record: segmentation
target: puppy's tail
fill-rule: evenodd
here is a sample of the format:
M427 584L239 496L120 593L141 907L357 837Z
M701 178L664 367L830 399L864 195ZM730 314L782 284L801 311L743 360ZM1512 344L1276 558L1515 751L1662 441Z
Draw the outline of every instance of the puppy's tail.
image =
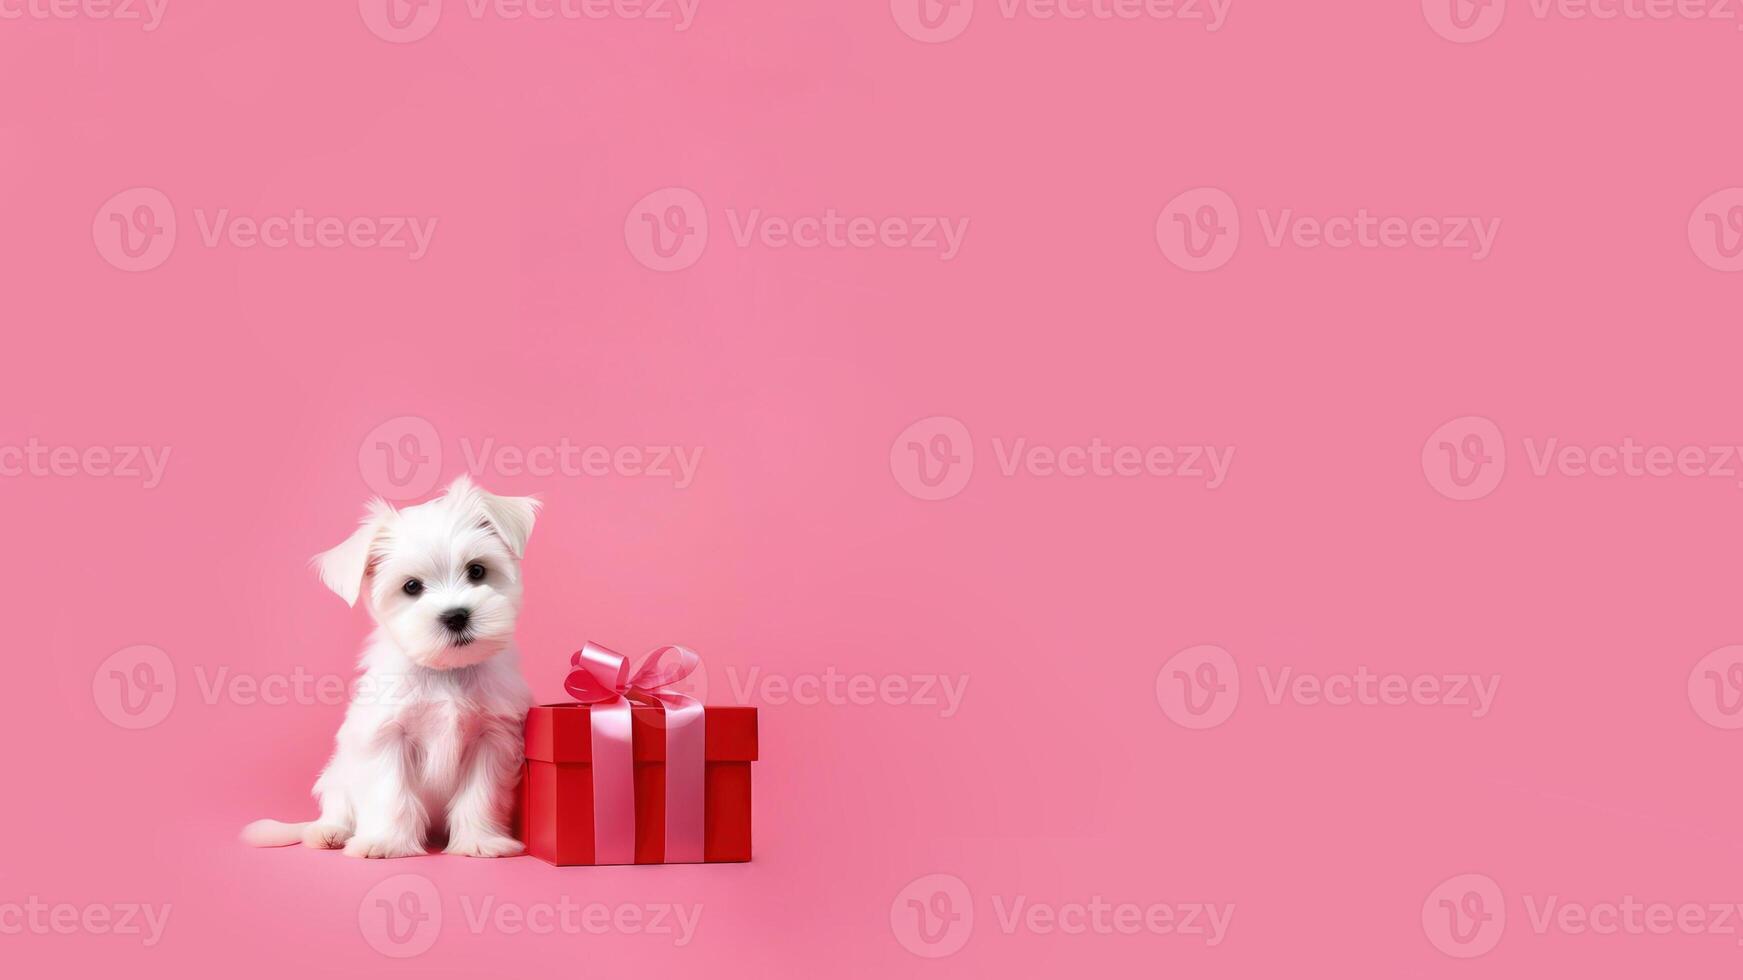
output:
M310 823L287 823L269 819L261 819L253 822L244 827L241 833L241 841L252 846L263 847L285 846L301 842L303 831Z

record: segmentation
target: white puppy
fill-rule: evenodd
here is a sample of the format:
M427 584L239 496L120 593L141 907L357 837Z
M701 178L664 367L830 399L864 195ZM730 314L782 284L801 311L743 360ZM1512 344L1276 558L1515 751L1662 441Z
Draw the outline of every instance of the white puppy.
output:
M522 593L519 562L534 522L538 500L492 496L461 476L437 499L398 511L377 499L354 535L314 560L323 582L353 606L362 590L377 626L363 653L360 677L336 740L336 752L313 786L321 807L318 821L296 824L261 819L244 828L243 840L261 847L302 843L371 859L424 854L427 840L445 838L445 852L486 858L514 855L525 850L506 827L523 757L523 722L531 700L511 637Z

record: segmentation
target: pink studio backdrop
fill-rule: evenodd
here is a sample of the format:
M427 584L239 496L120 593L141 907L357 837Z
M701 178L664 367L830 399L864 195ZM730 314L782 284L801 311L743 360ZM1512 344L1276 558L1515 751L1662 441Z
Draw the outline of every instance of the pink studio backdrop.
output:
M1638 3L1616 18L1541 3L1233 3L1126 6L912 2L722 4L578 6L535 20L512 5L250 4L174 0L129 22L96 0L0 0L0 246L8 377L0 393L0 479L8 520L0 964L69 975L626 976L1264 975L1304 967L1357 976L1735 976L1743 927L1737 760L1743 675L1734 538L1743 497L1737 327L1743 163L1733 92L1743 37L1733 8ZM631 652L682 641L707 658L711 701L762 707L752 864L596 869L439 857L383 862L235 842L247 819L312 817L308 788L328 752L365 620L319 586L306 562L345 535L371 492L403 497L467 470L494 491L542 495L520 640L536 693L557 700L566 655L588 638Z

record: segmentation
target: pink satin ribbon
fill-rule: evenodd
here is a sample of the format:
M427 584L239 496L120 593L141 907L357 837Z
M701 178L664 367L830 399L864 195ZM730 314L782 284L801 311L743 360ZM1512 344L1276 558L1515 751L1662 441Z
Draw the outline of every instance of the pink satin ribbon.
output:
M702 704L693 697L665 689L693 673L701 663L698 655L685 647L664 646L649 653L632 675L627 658L590 641L571 657L572 669L565 681L565 689L578 702L590 705L592 772L594 793L595 857L596 864L633 864L635 860L635 802L631 696L656 701L662 705L666 744L666 824L665 859L666 863L699 863L703 861L705 716Z

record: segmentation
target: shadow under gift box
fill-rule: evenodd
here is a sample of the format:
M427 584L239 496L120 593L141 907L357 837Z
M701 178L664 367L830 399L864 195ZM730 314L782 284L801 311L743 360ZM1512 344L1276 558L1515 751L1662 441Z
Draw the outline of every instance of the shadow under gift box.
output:
M517 829L530 854L556 865L595 865L590 706L570 703L541 705L530 708L525 727L526 761L519 794ZM751 860L751 763L757 759L757 724L755 707L711 706L705 707L704 862L742 862ZM666 742L662 708L637 702L632 705L636 845L635 864L665 863Z

